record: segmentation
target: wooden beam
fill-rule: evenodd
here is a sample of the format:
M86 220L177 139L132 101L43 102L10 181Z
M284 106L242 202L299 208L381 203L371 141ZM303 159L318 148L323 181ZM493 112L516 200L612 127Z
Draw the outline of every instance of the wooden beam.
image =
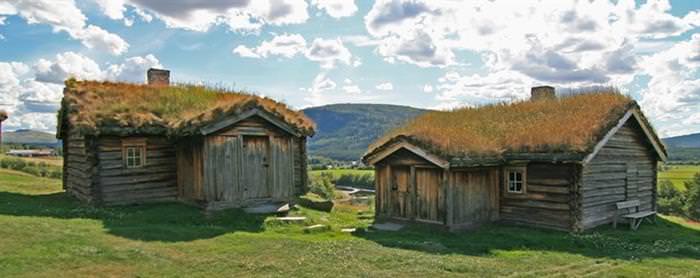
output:
M390 147L375 154L374 154L366 160L371 165L373 165L387 157L393 153L401 149L405 149L436 165L441 168L449 168L449 161L443 159L435 155L431 154L424 150L414 145L404 141L395 144Z
M639 124L648 140L652 145L654 149L662 161L666 161L667 157L666 153L663 150L662 143L657 141L656 137L647 124L643 119L641 115L637 108L629 109L613 128L609 130L607 134L596 144L592 152L585 157L582 164L588 164L617 132L621 129L628 120L633 117Z
M261 110L257 108L252 109L239 114L228 116L223 119L219 121L205 126L200 129L200 133L203 135L208 135L214 133L230 126L236 123L253 116L258 116L264 119L270 123L278 127L288 133L298 137L302 136L293 127L283 121L280 120L275 116L266 111Z

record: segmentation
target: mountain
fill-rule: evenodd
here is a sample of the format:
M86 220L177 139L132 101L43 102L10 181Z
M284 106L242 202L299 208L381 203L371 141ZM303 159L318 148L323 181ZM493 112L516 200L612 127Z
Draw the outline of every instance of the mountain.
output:
M20 129L13 132L3 132L2 137L3 143L25 144L32 145L41 145L54 146L58 144L58 140L57 140L55 135L50 133L32 130L24 129Z
M669 160L674 161L700 161L700 133L699 133L685 135L672 137L662 139L667 147L669 155Z
M666 138L663 139L666 145L671 148L700 148L700 133L691 134L685 135Z
M381 136L387 131L429 110L403 106L379 104L335 104L309 108L301 110L317 124L317 134L308 140L308 151L310 156L321 156L337 160L358 160L367 149L370 144Z

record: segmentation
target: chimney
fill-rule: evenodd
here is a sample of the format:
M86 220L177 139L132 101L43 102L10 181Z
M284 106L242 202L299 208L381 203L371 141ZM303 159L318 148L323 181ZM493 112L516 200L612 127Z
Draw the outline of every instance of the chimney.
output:
M540 86L536 87L532 87L531 90L531 100L534 101L550 99L554 99L556 98L555 94L555 90L554 87L548 86Z
M147 80L149 85L160 86L168 86L170 82L170 72L169 70L150 68L147 72Z

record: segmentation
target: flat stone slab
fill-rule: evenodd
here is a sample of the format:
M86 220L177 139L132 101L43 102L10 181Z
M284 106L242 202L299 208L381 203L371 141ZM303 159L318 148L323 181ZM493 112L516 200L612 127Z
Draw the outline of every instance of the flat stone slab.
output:
M302 222L306 220L308 218L301 216L288 216L286 217L279 217L273 218L277 221L286 222Z
M263 204L261 205L244 208L245 213L256 214L266 214L279 213L288 212L290 209L289 204Z
M325 225L319 224L315 224L317 225L308 226L304 228L304 232L308 233L319 232L328 231L329 229L329 227Z
M372 225L371 227L377 230L384 231L397 231L401 230L404 226L403 224L394 223L390 222L385 222L387 223L377 223Z

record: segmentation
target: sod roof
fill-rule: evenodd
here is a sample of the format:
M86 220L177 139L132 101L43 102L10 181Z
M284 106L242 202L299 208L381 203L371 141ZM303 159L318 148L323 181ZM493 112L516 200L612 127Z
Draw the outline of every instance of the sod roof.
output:
M202 86L188 85L154 86L124 83L67 80L59 116L59 126L58 135L61 136L63 125L67 123L81 134L154 135L185 136L197 133L199 128L233 115L257 108L278 118L303 135L314 135L314 123L301 112L293 110L286 105L268 98L246 93L215 89Z
M583 93L551 99L494 104L478 107L456 109L451 111L436 111L425 113L402 126L389 132L369 147L366 158L394 142L407 141L433 153L449 159L459 157L477 157L483 159L494 158L501 159L504 154L525 153L590 153L594 147L630 108L638 108L636 101L611 89L611 92L597 92Z

